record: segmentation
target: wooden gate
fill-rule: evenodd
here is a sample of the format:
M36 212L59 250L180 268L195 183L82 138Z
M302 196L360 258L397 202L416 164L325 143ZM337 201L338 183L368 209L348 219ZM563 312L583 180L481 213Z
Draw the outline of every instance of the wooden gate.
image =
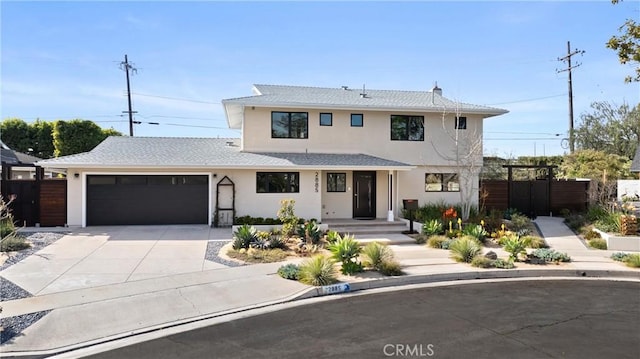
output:
M1 193L5 201L14 198L9 207L14 218L16 225L21 226L62 226L66 225L67 219L67 205L66 207L67 186L66 179L49 179L45 180L2 180Z

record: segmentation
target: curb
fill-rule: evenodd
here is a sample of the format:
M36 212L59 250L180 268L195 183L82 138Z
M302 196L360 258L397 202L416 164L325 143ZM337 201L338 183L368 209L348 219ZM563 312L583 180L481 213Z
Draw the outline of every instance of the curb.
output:
M349 282L350 288L349 292L341 292L342 296L373 289L407 286L418 284L449 282L464 284L474 280L546 278L596 278L609 279L620 278L640 281L640 271L608 270L583 270L572 268L570 269L532 269L526 270L520 269L506 270L502 269L451 273L423 274L378 278L355 282ZM216 318L249 311L311 298L332 296L321 293L321 287L310 287L286 297L279 299L247 306L175 321L84 342L48 350L25 352L1 352L0 358L42 358L67 353L101 344L105 344L128 338Z

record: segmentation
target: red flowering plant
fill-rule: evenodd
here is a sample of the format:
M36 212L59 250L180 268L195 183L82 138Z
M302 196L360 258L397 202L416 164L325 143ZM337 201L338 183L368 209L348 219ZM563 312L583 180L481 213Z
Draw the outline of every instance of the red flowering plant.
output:
M448 221L452 221L456 219L457 217L457 213L455 209L454 209L452 205L450 208L446 209L443 213L443 219L446 224Z

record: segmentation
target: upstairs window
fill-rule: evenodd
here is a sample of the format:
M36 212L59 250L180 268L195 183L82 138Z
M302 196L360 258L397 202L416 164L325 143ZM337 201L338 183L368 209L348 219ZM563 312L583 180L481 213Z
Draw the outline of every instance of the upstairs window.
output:
M351 127L363 127L363 114L351 114Z
M453 173L426 173L425 176L425 192L460 192L460 187L458 177L458 175Z
M462 129L467 129L467 118L465 117L456 117L455 120L455 129L459 129L464 130Z
M406 141L424 141L424 116L395 115L391 115L391 140Z
M257 193L299 193L299 172L257 172L256 177L257 189Z
M319 117L320 122L320 126L332 126L332 113L320 113L320 119Z
M293 138L308 139L308 112L272 112L271 129L272 138Z

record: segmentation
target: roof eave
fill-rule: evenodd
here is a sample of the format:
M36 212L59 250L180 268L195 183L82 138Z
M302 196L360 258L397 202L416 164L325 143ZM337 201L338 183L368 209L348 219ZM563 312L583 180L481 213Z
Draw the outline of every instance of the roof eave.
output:
M253 106L261 108L290 108L294 109L305 108L309 108L327 110L333 109L363 111L361 110L372 111L395 111L412 112L435 113L439 114L444 112L449 113L454 112L454 108L441 107L437 108L394 106L384 106L386 107L370 106L338 105L311 103L276 103L266 104L259 102L244 101L240 102L234 102L234 100L223 101L226 111L228 105L234 105L243 108L247 106ZM488 109L463 109L459 112L466 114L473 114L486 115L487 117L496 116L508 113L509 111L503 109L493 108ZM228 114L227 119L231 128L232 119ZM232 122L237 125L236 130L241 127L240 123ZM238 119L233 120L238 121Z
M262 165L258 166L252 165L211 165L191 166L151 165L123 165L113 164L109 165L99 164L52 164L51 166L43 165L42 167L65 169L70 169L75 168L97 170L95 169L116 170L153 170L166 172L168 170L206 170L229 169L258 170L262 169L277 170L290 170L294 169L303 170L361 170L365 171L386 170L408 171L417 167L410 165L374 166L340 165Z

